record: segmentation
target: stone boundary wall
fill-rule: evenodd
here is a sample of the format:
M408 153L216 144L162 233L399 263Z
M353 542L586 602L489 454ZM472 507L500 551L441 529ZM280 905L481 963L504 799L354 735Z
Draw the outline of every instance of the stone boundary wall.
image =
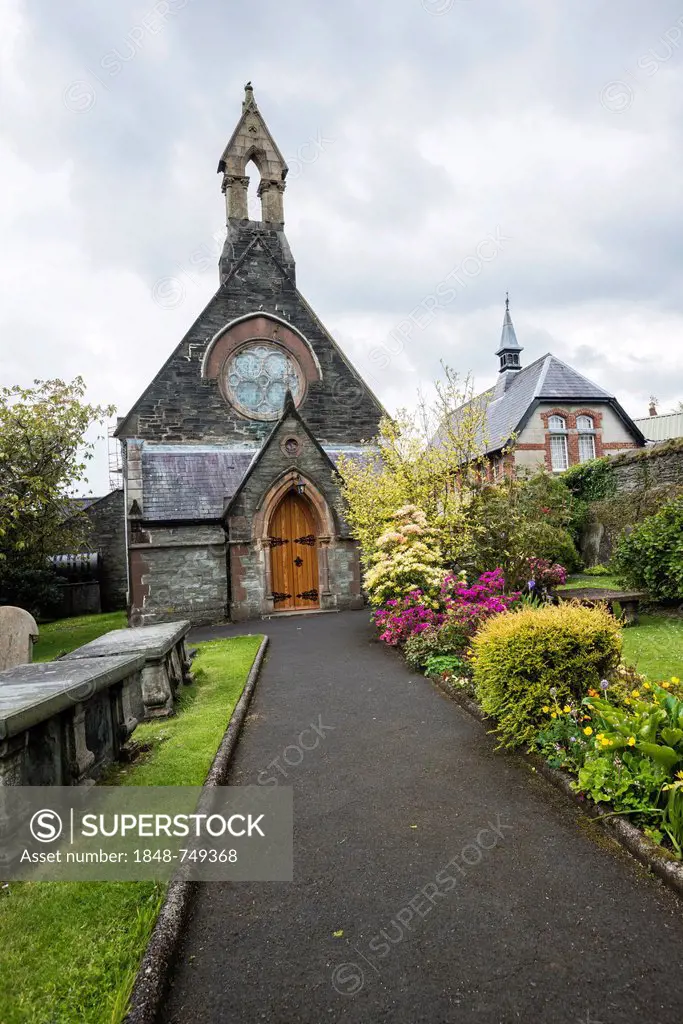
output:
M628 525L657 512L659 508L678 493L683 493L683 438L656 443L648 447L621 453L611 458L610 471L616 485L616 499L632 496L627 515L625 510L621 525ZM594 518L584 529L579 545L581 555L588 566L607 563L611 557L616 534L613 524L606 521L607 515L600 516L599 506Z

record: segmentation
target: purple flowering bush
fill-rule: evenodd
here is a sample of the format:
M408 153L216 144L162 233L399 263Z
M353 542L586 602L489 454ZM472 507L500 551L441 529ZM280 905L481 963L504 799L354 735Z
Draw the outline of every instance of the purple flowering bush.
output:
M469 587L460 576L448 574L442 584L438 601L434 601L417 588L402 598L390 599L374 612L374 621L380 633L380 639L392 646L403 646L413 637L425 634L425 643L412 644L411 653L413 660L421 658L423 650L434 655L465 651L471 638L485 621L493 615L507 611L518 598L519 594L504 594L505 582L501 568L484 574Z
M443 622L444 616L424 594L422 590L417 589L400 598L388 600L373 613L374 622L379 631L381 640L391 646L403 645L410 636L438 626Z
M507 611L520 598L517 592L505 594L505 579L501 567L492 571L482 574L476 582L469 586L458 577L451 574L446 577L441 589L441 596L445 610L446 621L454 626L459 626L468 637L472 637L486 620L493 616Z

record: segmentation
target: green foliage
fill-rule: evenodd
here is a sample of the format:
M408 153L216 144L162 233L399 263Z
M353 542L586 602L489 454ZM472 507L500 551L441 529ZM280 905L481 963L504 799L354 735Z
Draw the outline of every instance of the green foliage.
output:
M0 605L14 605L25 609L37 618L50 616L59 605L59 585L57 573L50 566L40 564L37 560L26 555L13 552L8 557L0 558Z
M404 647L404 654L409 667L416 670L425 668L429 659L436 657L455 657L461 661L462 652L468 647L470 640L466 627L462 624L454 621L447 620L439 627L430 627L420 632L414 633L408 638Z
M530 742L548 717L543 709L556 700L560 703L577 700L618 664L621 647L621 635L617 624L606 610L567 603L558 606L546 606L538 610L526 608L514 613L497 616L487 622L473 640L474 678L478 700L486 713L495 717L503 746L515 746Z
M469 678L471 675L471 664L466 660L455 654L441 654L428 657L424 666L425 670L425 675L432 676L432 675L461 678Z
M599 730L598 743L612 752L633 751L650 759L669 772L683 761L683 701L660 686L654 686L653 698L638 688L631 691L631 695L620 704L616 704L607 697L588 697L585 702Z
M611 460L609 455L569 467L561 476L561 481L579 501L590 503L604 500L612 496L616 491L616 485L611 468Z
M584 575L597 577L604 576L608 576L612 575L612 569L603 565L599 564L594 566L586 568L583 571Z
M442 654L439 642L439 634L436 628L431 627L422 631L411 634L406 641L403 651L408 666L414 670L422 670L430 656Z
M390 523L397 508L412 504L423 510L447 565L452 565L468 546L473 530L469 509L472 488L477 486L484 463L486 400L475 399L470 377L462 379L445 365L442 379L435 383L435 402L430 409L422 400L416 415L400 409L395 417L382 419L377 436L369 444L365 460L340 459L338 467L343 479L350 526L361 547L363 562L366 567L372 564L378 541Z
M661 811L656 808L662 786L667 777L666 769L644 756L625 750L616 765L614 755L594 752L589 755L578 772L577 790L585 793L595 801L609 803L621 813L637 812L656 822L661 820Z
M482 487L473 497L470 510L474 526L471 546L462 561L474 573L479 574L495 566L502 567L508 586L522 587L528 578L527 563L531 557L545 558L562 565L571 573L581 564L573 539L567 527L572 519L573 500L568 490L543 471L528 480L506 479L496 484Z
M665 806L663 826L673 845L679 859L683 859L683 778L679 775L678 780L663 787L663 792L667 793L667 801Z
M93 457L94 443L85 441L84 437L89 428L113 413L113 408L84 403L85 385L80 377L69 384L60 380L34 381L34 387L29 389L16 386L0 388L0 586L1 600L37 608L42 601L49 604L53 596L45 567L46 555L72 550L82 542L85 517L73 514L66 495L84 479L87 462Z
M365 578L365 585L373 605L380 606L390 599L400 597L417 589L434 598L438 595L444 575L441 565L442 557L432 530L428 529L426 516L422 510L413 505L408 505L394 512L388 529L378 539Z
M647 518L619 541L613 559L613 568L618 577L628 586L647 589L652 596L659 600L683 600L683 495L669 503L656 514Z

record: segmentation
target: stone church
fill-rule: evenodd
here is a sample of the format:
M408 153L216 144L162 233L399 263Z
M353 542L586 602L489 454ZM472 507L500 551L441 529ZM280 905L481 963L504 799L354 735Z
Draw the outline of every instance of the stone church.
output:
M345 518L338 464L340 457L364 458L360 442L374 437L383 409L296 287L295 263L285 235L283 199L288 168L264 121L248 83L239 121L218 163L227 210L227 236L219 264L220 283L216 293L116 430L123 450L131 625L186 617L197 623L246 619L274 613L361 607L362 602L359 554ZM258 169L261 220L251 221L248 209L247 164Z

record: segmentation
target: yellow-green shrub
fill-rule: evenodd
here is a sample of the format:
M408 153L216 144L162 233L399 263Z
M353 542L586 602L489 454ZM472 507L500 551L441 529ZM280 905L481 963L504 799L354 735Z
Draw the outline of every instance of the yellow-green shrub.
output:
M548 707L581 699L589 688L597 688L601 679L619 664L621 649L621 635L617 622L604 607L587 608L576 603L566 603L561 605L527 609L490 618L472 641L476 695L484 711L496 718L504 746L515 746L530 741L541 725L548 721Z

